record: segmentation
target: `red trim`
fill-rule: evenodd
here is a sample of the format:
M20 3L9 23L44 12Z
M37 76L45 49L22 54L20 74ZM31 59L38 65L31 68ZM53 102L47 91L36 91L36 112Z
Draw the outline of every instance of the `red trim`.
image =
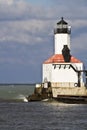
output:
M44 64L55 63L65 63L64 59L62 54L56 54L52 56L45 61L44 60ZM81 61L72 56L71 57L71 61L69 62L74 63L83 63Z

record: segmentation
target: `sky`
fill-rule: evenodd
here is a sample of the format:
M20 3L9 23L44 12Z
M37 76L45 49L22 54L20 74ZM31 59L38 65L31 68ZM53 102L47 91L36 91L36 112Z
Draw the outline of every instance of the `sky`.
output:
M42 65L44 61L54 54L54 28L57 22L60 21L61 17L64 17L65 21L71 26L71 54L82 61L87 67L87 0L35 0L0 0L0 83L37 83L42 82Z

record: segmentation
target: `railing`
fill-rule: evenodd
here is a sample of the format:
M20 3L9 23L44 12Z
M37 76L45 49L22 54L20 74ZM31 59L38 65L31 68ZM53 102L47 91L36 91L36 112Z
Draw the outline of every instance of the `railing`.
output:
M57 28L55 29L54 30L54 34L59 33L66 33L70 34L71 32L72 31L67 28Z

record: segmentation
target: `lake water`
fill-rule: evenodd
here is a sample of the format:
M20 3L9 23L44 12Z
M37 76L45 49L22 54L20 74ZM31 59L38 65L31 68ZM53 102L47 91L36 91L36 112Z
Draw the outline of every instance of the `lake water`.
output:
M87 105L85 104L66 104L55 102L17 102L11 101L13 102L3 101L1 102L0 103L0 130L87 130ZM34 86L26 86L26 84L23 88L23 86L7 86L7 89L6 86L0 88L0 98L15 98L16 95L16 98L24 96L27 96L27 94L31 93L33 89ZM18 96L21 95L23 96ZM10 88L12 89L9 89Z
M11 101L9 100L17 100L15 99L19 100L21 99L22 100L26 98L24 97L26 97L32 93L33 93L35 86L35 84L2 84L4 85L0 85L0 99L3 100L3 99Z

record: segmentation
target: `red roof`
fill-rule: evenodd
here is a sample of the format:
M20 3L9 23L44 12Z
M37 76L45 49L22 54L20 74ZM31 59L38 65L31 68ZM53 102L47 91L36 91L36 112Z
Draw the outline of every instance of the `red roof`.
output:
M62 54L56 54L52 56L45 61L44 60L44 64L55 63L65 63L64 59ZM74 63L81 63L81 61L72 56L71 57L71 61L69 62Z

